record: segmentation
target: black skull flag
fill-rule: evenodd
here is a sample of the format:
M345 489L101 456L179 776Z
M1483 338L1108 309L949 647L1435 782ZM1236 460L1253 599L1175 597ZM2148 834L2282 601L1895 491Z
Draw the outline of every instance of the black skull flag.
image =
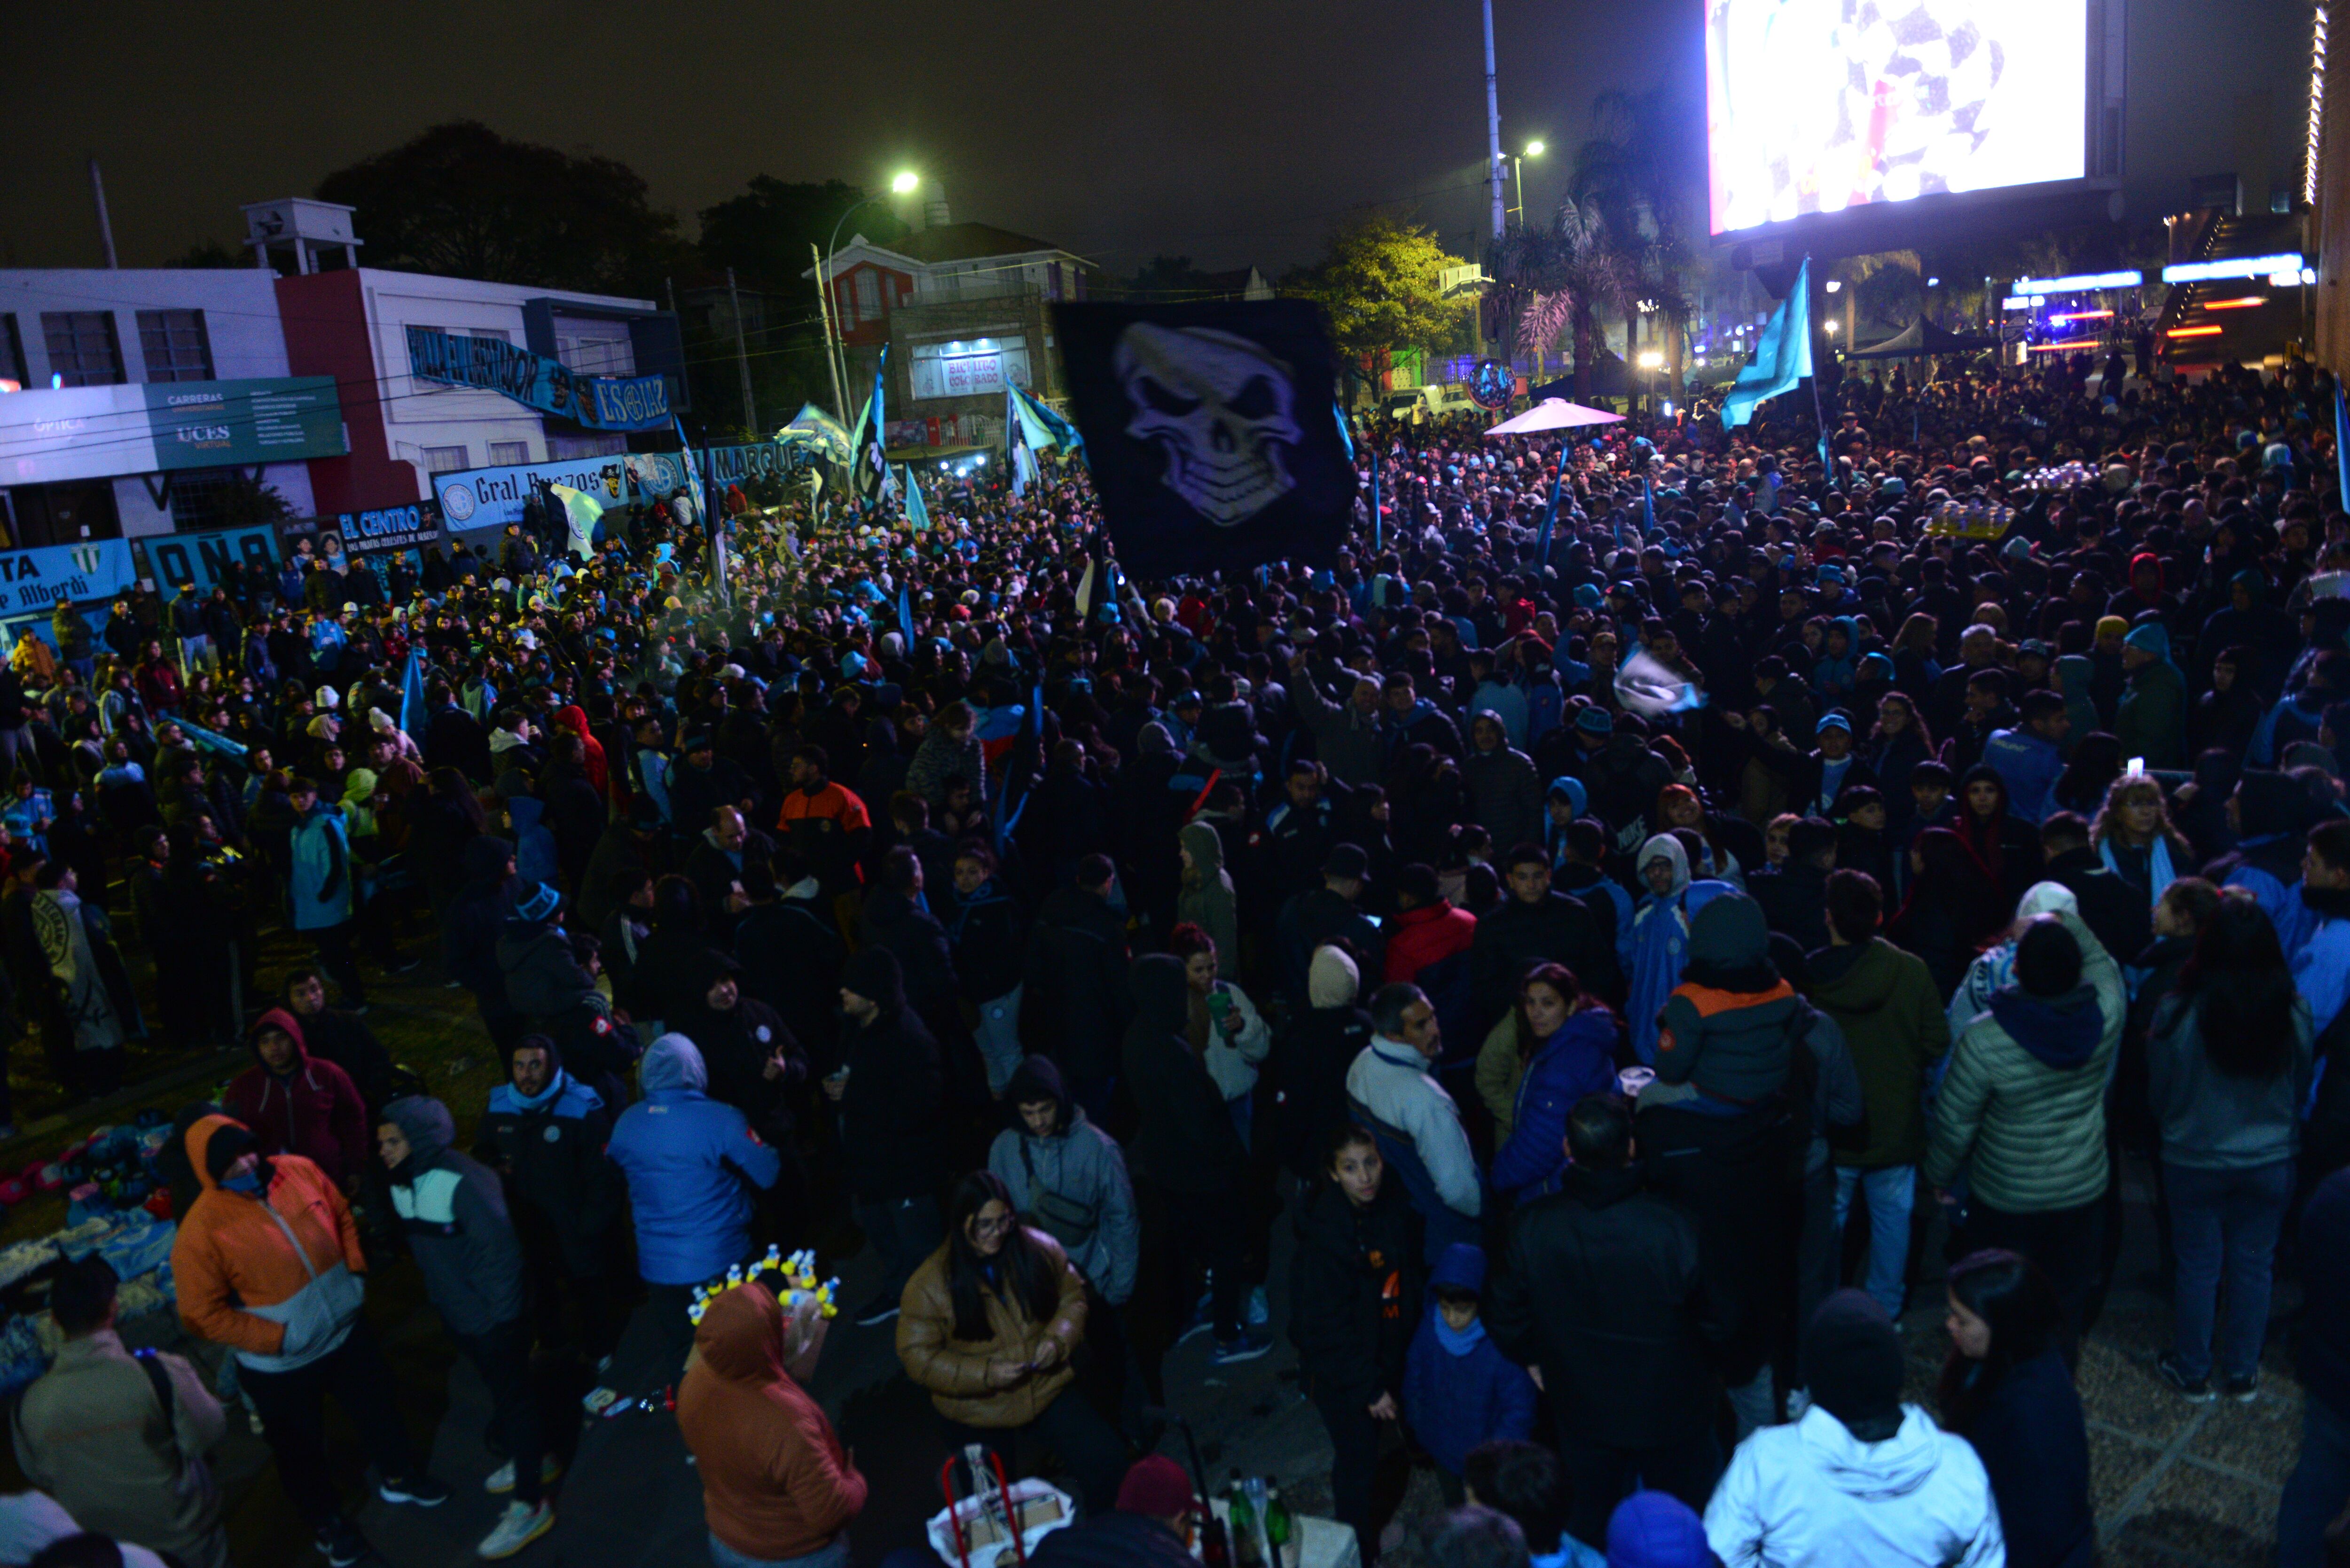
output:
M1303 299L1167 305L1063 304L1053 308L1073 410L1118 557L1129 576L1147 578L1241 570L1277 559L1327 566L1344 542L1352 516L1357 480L1336 417L1334 357L1317 308Z

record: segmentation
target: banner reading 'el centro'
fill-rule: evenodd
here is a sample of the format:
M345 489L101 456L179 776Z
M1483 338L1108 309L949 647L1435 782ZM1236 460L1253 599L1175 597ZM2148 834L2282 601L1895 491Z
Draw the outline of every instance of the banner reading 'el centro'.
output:
M411 371L419 379L493 391L526 405L588 427L619 431L662 427L671 421L666 381L662 377L600 378L580 376L559 362L495 337L455 337L435 328L411 326L406 329Z

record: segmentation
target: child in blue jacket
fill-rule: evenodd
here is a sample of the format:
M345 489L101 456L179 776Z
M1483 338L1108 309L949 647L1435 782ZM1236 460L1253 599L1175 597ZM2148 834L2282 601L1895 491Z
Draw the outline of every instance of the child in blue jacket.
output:
M1488 1263L1482 1249L1471 1243L1456 1243L1447 1248L1432 1274L1426 1314L1407 1354L1402 1412L1417 1440L1437 1463L1446 1501L1457 1505L1463 1497L1461 1478L1469 1450L1495 1438L1523 1440L1532 1434L1537 1393L1527 1370L1509 1360L1489 1338L1478 1314Z

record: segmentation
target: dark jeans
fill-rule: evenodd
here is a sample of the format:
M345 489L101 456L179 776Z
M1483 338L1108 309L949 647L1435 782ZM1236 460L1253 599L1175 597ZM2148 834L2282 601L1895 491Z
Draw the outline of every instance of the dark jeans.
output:
M1164 1239L1173 1247L1178 1264L1179 1302L1187 1304L1196 1299L1195 1285L1202 1270L1211 1276L1211 1308L1215 1338L1228 1343L1243 1333L1243 1311L1248 1287L1245 1272L1248 1215L1240 1195L1226 1192L1205 1194L1168 1194L1156 1210L1166 1218L1171 1233Z
M310 929L305 933L314 946L320 967L337 984L343 1004L351 1007L366 1006L367 997L352 948L353 926L347 920L337 925Z
M2208 1376L2212 1368L2217 1300L2224 1271L2227 1298L2227 1331L2219 1347L2219 1370L2229 1378L2255 1376L2268 1324L2276 1245L2293 1189L2293 1161L2284 1160L2250 1168L2209 1170L2167 1164L2164 1171L2178 1262L2174 1294L2174 1348L2189 1376Z
M855 1217L882 1266L881 1293L892 1301L900 1298L912 1273L944 1238L943 1224L936 1199L929 1195L910 1199L858 1199L854 1204Z
M2280 1568L2323 1568L2328 1559L2323 1536L2326 1526L2350 1500L2350 1419L2314 1396L2304 1399L2303 1434L2299 1458L2283 1488L2277 1524Z
M492 1402L492 1428L504 1454L514 1463L514 1499L535 1508L542 1498L541 1467L546 1448L538 1407L530 1377L532 1333L527 1318L518 1318L476 1335L451 1334L486 1385Z
M1329 1436L1333 1450L1331 1480L1333 1518L1356 1532L1361 1563L1367 1568L1378 1561L1380 1529L1374 1504L1374 1488L1379 1451L1380 1424L1358 1401L1332 1396L1316 1387L1312 1397Z
M1018 1443L1024 1434L1047 1443L1066 1470L1077 1478L1087 1511L1090 1513L1113 1511L1128 1463L1124 1441L1072 1383L1025 1427L981 1428L941 1418L950 1449L958 1456L965 1444L978 1443L993 1449L1004 1459L1007 1476L1017 1475Z
M623 1392L658 1392L678 1383L694 1340L694 1325L688 1315L693 1285L665 1285L646 1282L646 1301L636 1310L614 1353L614 1365L605 1382Z
M1719 1447L1711 1430L1700 1430L1680 1442L1648 1449L1624 1449L1563 1436L1560 1443L1561 1466L1568 1483L1570 1502L1567 1527L1570 1533L1596 1549L1606 1544L1609 1518L1619 1502L1636 1490L1666 1491L1701 1513L1721 1469Z
M2051 1282L2060 1306L2059 1342L2069 1366L2076 1364L2084 1314L2097 1272L2103 1196L2090 1202L2064 1209L2020 1213L1997 1210L1978 1202L1970 1203L1959 1241L1964 1252L1998 1248L2016 1251L2037 1264Z
M371 1459L386 1480L406 1480L417 1473L413 1453L393 1401L392 1375L368 1324L361 1319L337 1350L295 1371L264 1372L241 1365L240 1384L258 1415L289 1499L315 1532L342 1518L343 1511L330 1475L327 1449L324 1402L330 1392L358 1433Z

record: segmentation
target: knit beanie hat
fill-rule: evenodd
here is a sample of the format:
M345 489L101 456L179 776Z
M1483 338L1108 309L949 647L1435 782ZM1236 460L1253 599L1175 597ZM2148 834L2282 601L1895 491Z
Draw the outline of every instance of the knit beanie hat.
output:
M1179 1464L1163 1455L1149 1455L1131 1465L1121 1482L1117 1498L1117 1511L1163 1519L1187 1515L1195 1504L1191 1483Z
M1607 1536L1607 1568L1719 1568L1720 1559L1712 1552L1700 1517L1685 1503L1665 1492L1648 1490L1634 1493L1619 1503L1609 1520Z
M1802 1342L1802 1367L1813 1402L1850 1428L1878 1422L1898 1413L1905 1369L1900 1339L1885 1307L1863 1292L1846 1288L1828 1297L1814 1314Z
M1332 1008L1351 1005L1359 993L1360 979L1358 967L1346 952L1335 947L1326 945L1315 950L1309 965L1308 995L1310 1006L1316 1008Z

